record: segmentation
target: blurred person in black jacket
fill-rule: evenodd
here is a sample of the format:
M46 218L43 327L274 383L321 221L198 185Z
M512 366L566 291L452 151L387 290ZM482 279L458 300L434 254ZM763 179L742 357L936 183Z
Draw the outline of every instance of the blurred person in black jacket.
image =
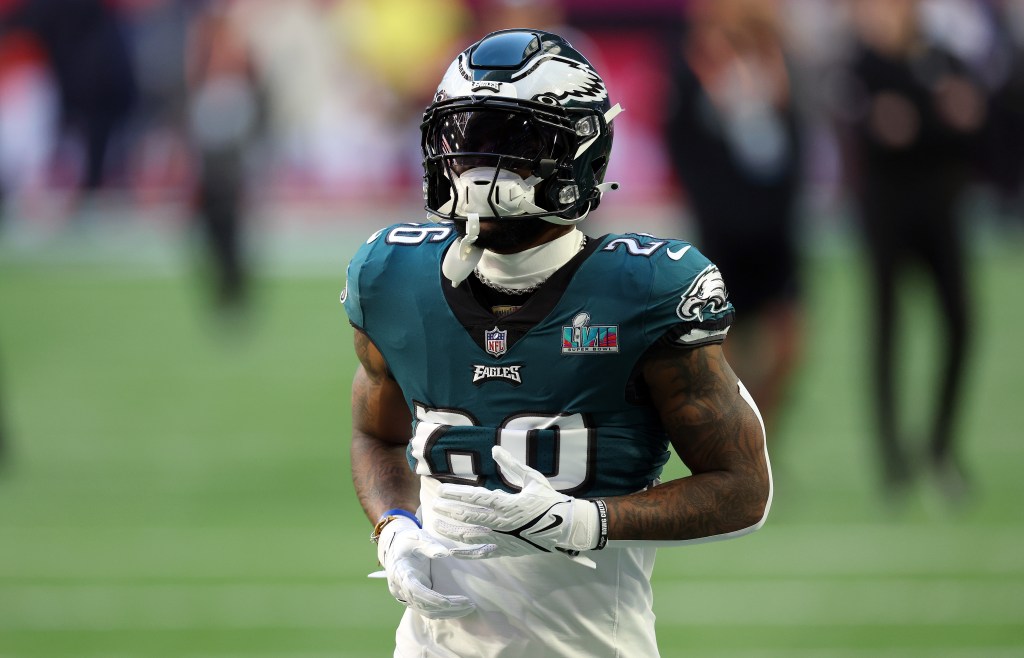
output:
M196 158L195 202L198 221L209 250L214 269L215 303L220 310L231 312L243 309L248 299L249 279L246 264L244 238L246 189L250 151L263 128L265 119L265 99L253 56L245 35L237 24L237 15L232 13L235 3L227 0L218 0L204 6L192 22L186 54L186 79L188 91L189 136Z
M59 94L61 136L72 141L65 146L65 153L82 153L81 160L73 166L79 173L78 186L83 192L91 193L108 183L113 157L125 150L117 148L136 101L137 83L122 18L116 3L99 0L21 0L8 3L1 16L3 29L24 29L36 36L46 52Z
M921 27L921 4L915 0L859 0L853 6L858 42L850 67L853 82L851 143L855 157L854 188L871 270L874 368L874 397L883 480L888 495L901 495L912 481L915 466L925 465L950 499L959 500L967 493L967 482L954 438L962 398L968 341L969 297L966 280L965 245L960 226L959 206L971 178L972 164L986 112L984 93L962 61L930 39ZM919 266L937 293L944 333L937 394L925 433L926 448L915 445L909 432L901 426L895 377L897 323L904 309L897 295L915 267Z
M674 70L666 118L667 145L674 169L684 189L699 232L701 251L716 262L729 283L730 299L742 312L738 315L727 346L728 358L761 408L770 436L801 350L803 313L800 286L797 228L797 204L801 178L801 159L797 112L775 4L760 0L705 0L689 3L681 51Z
M1011 0L999 0L991 6L993 27L992 52L988 63L989 82L992 89L989 99L989 115L985 130L983 162L985 179L991 183L1004 223L1024 227L1024 4Z

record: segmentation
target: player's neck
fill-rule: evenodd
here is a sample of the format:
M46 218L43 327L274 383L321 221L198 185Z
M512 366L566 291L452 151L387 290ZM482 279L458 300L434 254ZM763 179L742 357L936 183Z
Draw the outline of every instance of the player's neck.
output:
M484 252L476 269L485 280L506 288L519 289L533 288L542 283L577 254L583 246L585 238L582 232L575 228L560 237L535 247L513 254L498 254L488 250Z

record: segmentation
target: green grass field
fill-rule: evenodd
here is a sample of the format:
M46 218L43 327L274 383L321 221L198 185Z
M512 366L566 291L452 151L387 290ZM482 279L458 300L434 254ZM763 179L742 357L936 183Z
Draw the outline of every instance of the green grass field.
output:
M368 527L351 489L347 460L348 389L354 365L350 329L336 300L350 244L339 245L337 275L274 275L261 279L250 321L226 324L207 314L197 278L181 267L155 272L152 268L0 254L0 402L11 443L0 481L0 656L199 656L372 657L389 655L400 609L381 582L365 579L376 564ZM865 387L868 309L857 259L846 253L819 256L810 262L810 319L806 361L784 424L772 439L777 491L772 515L763 531L737 541L661 551L656 571L656 609L664 656L1024 656L1024 374L1024 295L1024 260L1020 246L989 247L974 274L977 311L971 378L961 437L979 489L973 506L951 512L927 481L897 510L878 495ZM918 423L934 379L930 353L937 341L926 293L913 298L904 347L911 421Z

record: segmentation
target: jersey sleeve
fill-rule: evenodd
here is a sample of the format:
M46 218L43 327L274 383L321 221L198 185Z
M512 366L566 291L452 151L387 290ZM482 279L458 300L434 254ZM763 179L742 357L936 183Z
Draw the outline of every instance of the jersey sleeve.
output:
M377 239L386 229L382 229L371 235L359 248L348 264L346 272L346 281L340 296L340 300L351 324L361 330L364 324L363 299L360 282L367 270L372 269L372 256L376 246Z
M455 234L453 226L440 223L408 223L391 224L375 232L359 247L348 265L345 284L340 299L352 325L365 332L371 324L381 331L391 331L387 327L395 322L388 320L388 305L394 306L394 291L404 288L411 277L420 277L426 267L440 267L438 259Z
M654 270L646 322L648 338L653 342L680 347L690 347L723 342L735 316L722 275L718 268L693 246L682 241L673 241L651 259Z

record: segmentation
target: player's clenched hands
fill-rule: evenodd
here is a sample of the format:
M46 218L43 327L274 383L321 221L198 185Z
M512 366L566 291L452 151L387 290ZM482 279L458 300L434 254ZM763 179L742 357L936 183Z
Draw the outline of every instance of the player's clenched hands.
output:
M399 518L393 520L384 527L378 540L378 558L385 571L391 594L399 601L427 618L440 619L461 617L473 611L475 604L466 597L459 595L446 595L433 590L430 575L430 560L452 556L456 553L467 553L466 557L473 553L473 549L450 549L433 539L411 519Z
M443 484L432 507L436 516L433 529L435 533L461 543L473 545L479 550L456 557L483 557L516 556L559 551L584 564L594 567L592 560L577 556L580 551L603 548L607 535L606 517L602 502L576 499L556 491L542 474L517 460L504 448L495 445L492 454L506 480L522 489L516 494L465 485Z

